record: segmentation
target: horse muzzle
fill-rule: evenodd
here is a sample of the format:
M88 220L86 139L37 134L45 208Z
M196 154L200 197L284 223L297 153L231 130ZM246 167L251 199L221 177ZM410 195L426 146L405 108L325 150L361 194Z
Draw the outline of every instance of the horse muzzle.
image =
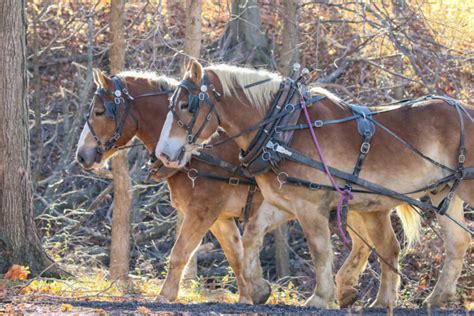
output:
M85 169L89 170L91 169L98 168L100 165L102 161L102 156L103 156L94 146L93 148L83 147L78 150L76 155L76 159L81 166Z

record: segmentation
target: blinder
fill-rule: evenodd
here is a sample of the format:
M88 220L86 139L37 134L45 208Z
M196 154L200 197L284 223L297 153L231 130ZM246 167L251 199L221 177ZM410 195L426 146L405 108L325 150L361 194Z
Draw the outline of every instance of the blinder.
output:
M215 104L209 100L208 88L209 87L218 101L221 97L220 93L216 91L215 87L209 80L206 73L204 74L199 88L193 81L185 79L180 82L176 91L171 101L170 110L177 121L178 126L179 126L186 130L187 134L187 140L188 144L194 144L212 117L212 114L215 114L219 125L221 123L218 115L215 111ZM188 110L192 115L191 121L187 124L180 118L176 110L177 106L177 95L181 88L188 92ZM201 103L203 103L209 107L208 113L202 124L198 129L195 134L192 133L201 109ZM196 94L194 93L200 91Z
M115 120L117 115L117 107L121 104L120 100L118 104L117 105L115 97L113 102L109 100L105 97L107 93L105 89L101 88L98 88L94 95L98 96L101 100L104 107L105 113L105 115L109 118Z
M86 122L93 137L97 144L98 158L105 152L113 148L120 137L125 122L131 111L131 105L134 98L129 95L128 90L124 87L122 87L122 83L120 78L115 76L111 78L114 85L113 96L113 101L106 98L106 96L111 94L102 87L97 88L94 98L91 103L89 110L86 116ZM109 118L115 120L115 128L114 133L108 140L103 143L97 135L90 122L90 116L95 102L95 97L99 97L104 107L105 115ZM120 120L118 116L118 108L123 105L125 108L125 113ZM134 120L138 129L138 123L135 117Z

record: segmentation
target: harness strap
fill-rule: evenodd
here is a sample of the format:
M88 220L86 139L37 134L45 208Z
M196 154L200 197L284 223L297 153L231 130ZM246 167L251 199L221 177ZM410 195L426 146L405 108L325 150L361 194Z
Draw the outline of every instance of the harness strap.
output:
M248 222L252 208L254 193L258 190L258 186L254 184L250 184L252 185L249 185L248 192L245 204L242 210L244 227L245 227Z
M360 116L356 115L351 116L339 119L329 120L315 120L311 125L311 126L319 128L328 125L342 123L351 121L356 119ZM283 126L285 127L278 126L277 128L281 131L295 130L306 129L311 127L307 124L302 123L302 124L293 125L289 126Z
M389 189L352 175L348 173L332 167L328 166L327 167L330 173L336 177L367 189L377 194L385 195L412 205L432 211L438 212L437 208L429 204L409 197L393 190ZM324 172L325 168L321 162L312 159L287 146L279 145L275 150L286 159L306 165Z

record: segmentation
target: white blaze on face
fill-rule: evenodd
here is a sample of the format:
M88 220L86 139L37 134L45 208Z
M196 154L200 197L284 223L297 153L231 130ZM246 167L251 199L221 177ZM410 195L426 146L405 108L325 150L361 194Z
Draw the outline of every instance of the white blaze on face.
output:
M173 118L174 120L173 113L169 112L163 127L159 141L155 150L156 157L160 157L162 153L168 156L170 160L174 160L178 157L181 150L187 144L185 137L170 137L170 134L173 123Z
M90 130L88 125L89 124L85 123L84 127L81 133L80 138L78 142L77 149L78 149L85 145L86 139L89 134L90 134Z

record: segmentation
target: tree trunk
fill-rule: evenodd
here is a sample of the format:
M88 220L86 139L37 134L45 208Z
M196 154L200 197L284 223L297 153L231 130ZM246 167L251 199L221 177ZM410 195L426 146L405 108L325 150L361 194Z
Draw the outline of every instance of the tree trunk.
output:
M299 58L298 43L299 45L298 30L298 23L299 21L297 9L298 9L299 1L295 0L283 0L283 6L281 13L281 18L283 19L282 38L282 43L279 50L279 59L280 59L278 67L279 72L286 76L289 75L293 64L298 62Z
M257 0L233 0L231 7L231 17L226 27L226 31L221 41L220 47L222 51L223 59L229 61L265 65L272 65L269 50L269 41L263 29L260 19L260 14Z
M28 111L26 96L27 87L26 70L26 59L24 1L20 0L2 0L0 4L0 273L4 273L13 264L29 265L32 275L38 275L44 270L48 270L50 275L54 275L58 269L42 249L35 227L33 216L29 156Z
M195 58L199 58L200 54L201 46L201 22L202 4L202 0L186 0L186 4L185 11L186 15L185 22L186 31L185 36L184 50L185 54Z
M277 69L285 76L289 75L294 63L298 62L299 53L297 48L298 42L298 14L297 9L298 5L298 1L294 0L284 0L283 2L282 17L283 21L282 39L282 43L279 50L280 61ZM283 224L274 231L275 247L276 272L278 278L288 276L290 272L289 267L289 253L287 243L287 239L288 229L287 224Z
M124 280L128 278L130 255L131 215L132 209L132 190L130 177L127 151L120 151L112 160L112 166L114 193L112 224L111 250L110 257L110 278ZM110 60L111 70L112 74L116 74L123 70L125 62L125 43L123 31L123 18L124 0L111 0L111 12L110 29L111 39Z
M186 13L185 22L185 34L184 53L189 56L195 58L199 58L201 49L201 40L202 34L201 30L202 26L201 22L202 4L202 0L185 0L185 15ZM191 280L195 280L197 277L197 250L190 259L183 274L183 281L186 283ZM182 221L182 214L178 212L177 215L176 233L180 232ZM185 69L187 62L183 62L183 72L187 69Z

